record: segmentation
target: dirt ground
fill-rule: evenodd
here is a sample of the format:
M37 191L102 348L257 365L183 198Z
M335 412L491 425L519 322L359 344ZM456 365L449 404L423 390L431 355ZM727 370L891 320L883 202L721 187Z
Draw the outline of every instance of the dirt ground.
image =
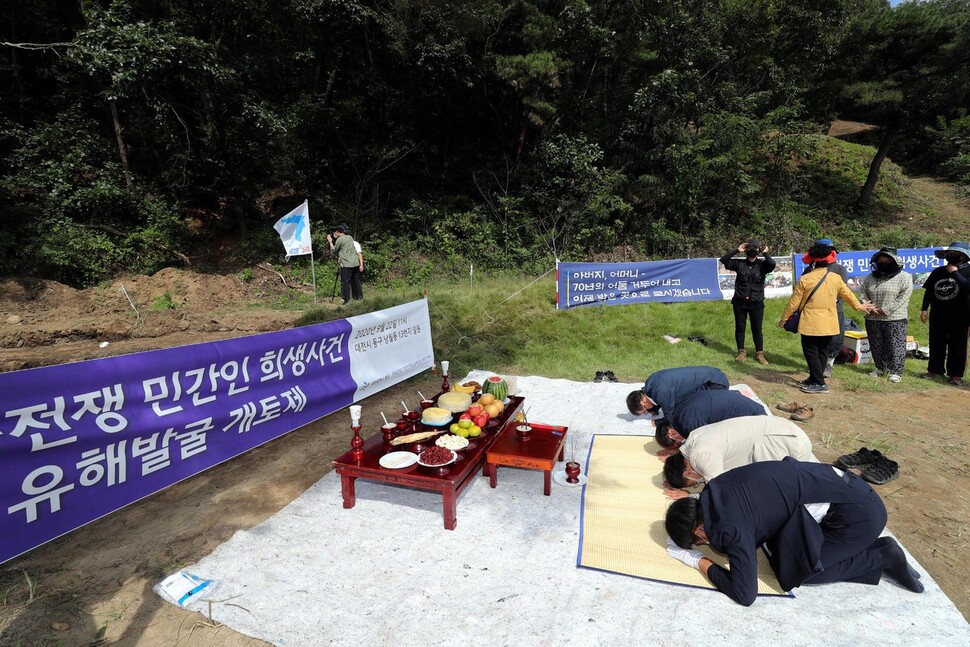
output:
M331 470L330 460L350 447L343 416L329 416L141 501L0 566L0 645L252 646L264 644L165 603L151 589L163 577L202 558L241 529L251 528L276 512ZM139 276L83 291L44 281L9 281L0 283L0 370L6 371L188 344L290 327L299 312L250 305L278 303L290 290L272 273L256 271L250 282L234 277L165 270L151 277ZM823 461L865 446L879 448L900 463L900 478L878 489L889 510L889 527L927 570L966 617L970 617L970 562L965 559L970 541L970 466L967 421L970 390L928 386L925 391L877 395L840 391L837 370L832 394L819 405L816 418L804 425ZM436 390L441 381L428 374L369 398L363 411L394 410L400 400ZM793 399L789 376L772 367L757 370L744 380L768 403ZM364 416L365 428L378 428L380 421ZM619 376L631 382L643 376Z

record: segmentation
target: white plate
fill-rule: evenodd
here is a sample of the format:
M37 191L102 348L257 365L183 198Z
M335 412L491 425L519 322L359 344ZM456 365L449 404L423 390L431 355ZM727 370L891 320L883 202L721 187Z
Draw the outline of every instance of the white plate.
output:
M584 473L577 476L579 483L571 483L567 482L567 476L565 471L558 471L553 473L553 479L557 484L569 487L578 487L587 483L587 477Z
M438 468L436 467L443 467L451 464L455 462L457 458L457 454L454 450L449 450L452 456L450 460L444 463L434 464L436 465L430 465L421 461L419 457L415 457L418 464L426 467Z
M400 469L408 467L412 465L416 462L418 457L415 453L406 451L395 451L384 455L380 458L379 462L381 466L390 469Z
M469 444L469 439L464 437L448 434L440 436L436 441L435 444L442 447L456 451L466 448ZM453 446L447 447L445 443L453 443Z

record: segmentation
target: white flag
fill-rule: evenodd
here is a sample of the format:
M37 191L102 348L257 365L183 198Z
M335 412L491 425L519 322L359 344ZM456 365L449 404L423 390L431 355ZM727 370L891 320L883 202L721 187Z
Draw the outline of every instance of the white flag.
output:
M274 224L274 228L279 234L285 249L287 260L292 256L312 254L312 249L308 211L308 202L304 201L301 205L280 219Z

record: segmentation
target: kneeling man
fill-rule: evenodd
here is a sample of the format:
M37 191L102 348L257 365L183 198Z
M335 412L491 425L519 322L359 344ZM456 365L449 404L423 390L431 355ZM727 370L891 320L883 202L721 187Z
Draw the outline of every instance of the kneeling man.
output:
M782 588L787 591L806 583L815 584L844 581L876 585L884 573L915 593L924 591L917 572L908 564L902 549L893 538L878 538L887 520L886 508L877 494L860 477L825 464L800 462L790 458L782 460L756 463L731 470L710 481L698 499L684 498L673 502L667 512L668 553L689 566L699 569L718 589L740 604L751 606L757 595L757 550L764 542L771 566ZM730 570L720 567L690 548L695 544L707 544L728 557Z
M662 408L667 416L677 405L678 401L699 390L721 390L730 387L727 377L722 370L707 366L694 366L657 370L649 376L641 389L631 392L627 398L627 405L630 412L635 415L647 413L656 414Z
M664 468L665 481L673 488L691 487L705 481L709 482L728 470L758 462L782 460L787 457L806 462L817 462L812 453L812 442L803 430L791 420L767 415L758 415L732 418L695 429L679 448L679 453L667 458ZM670 498L682 498L689 495L685 490L667 488L664 493Z
M729 419L751 416L768 416L765 408L756 401L737 391L720 390L718 391L697 391L679 402L673 411L669 412L666 418L668 425L657 424L656 437L659 444L667 449L683 443L698 428ZM661 452L661 457L674 452Z

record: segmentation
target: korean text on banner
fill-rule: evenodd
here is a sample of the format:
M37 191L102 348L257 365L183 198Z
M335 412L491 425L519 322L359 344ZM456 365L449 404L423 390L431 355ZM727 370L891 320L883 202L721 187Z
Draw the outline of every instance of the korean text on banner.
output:
M559 263L557 289L560 309L592 305L619 305L652 302L672 302L702 300L716 300L722 298L718 282L717 260L712 258L646 262L638 263Z
M279 234L283 245L286 251L286 258L288 259L293 256L312 254L312 247L308 209L308 202L304 201L300 206L281 218L274 224L274 228Z
M914 288L921 288L929 274L934 269L944 264L943 260L935 257L934 252L935 248L918 248L914 249L898 249L898 255L902 258L904 266L903 270L913 276ZM870 265L871 257L879 250L867 250L865 251L838 251L837 256L837 263L845 267L849 281L849 288L857 289L862 278L871 273L872 269ZM803 254L794 254L793 259L796 283L804 271L805 265L802 259Z
M189 346L0 374L0 474L0 563L160 490L298 428L434 365L427 300L421 300L374 313L295 329Z

